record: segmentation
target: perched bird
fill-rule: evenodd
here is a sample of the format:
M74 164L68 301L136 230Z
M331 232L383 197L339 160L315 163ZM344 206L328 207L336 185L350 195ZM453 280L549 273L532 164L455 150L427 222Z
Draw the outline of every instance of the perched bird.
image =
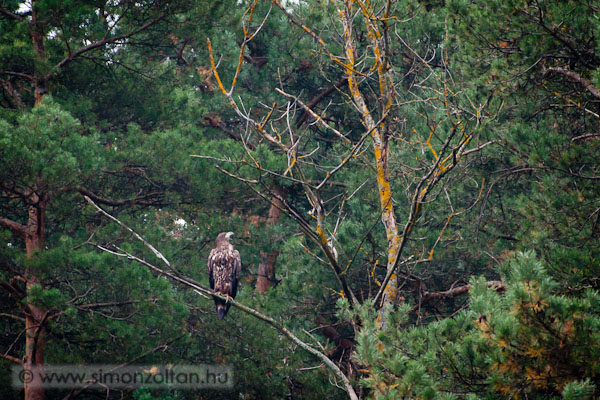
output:
M221 232L216 239L216 248L211 250L208 260L208 271L210 288L216 292L226 297L235 298L237 292L238 282L240 276L241 264L240 254L229 241L234 234L233 232ZM228 311L230 305L227 301L214 297L218 319L223 319Z

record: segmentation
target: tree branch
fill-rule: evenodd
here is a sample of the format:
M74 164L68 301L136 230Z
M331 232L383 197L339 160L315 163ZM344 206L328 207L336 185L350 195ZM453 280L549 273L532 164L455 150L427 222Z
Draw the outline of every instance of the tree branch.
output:
M133 31L123 34L100 40L71 53L54 66L46 75L46 79L48 79L62 67L72 61L79 56L87 52L121 40L129 38L147 29L156 23L165 18L166 14L160 14L158 17L146 23Z
M0 85L4 90L11 100L15 107L15 108L20 109L24 108L24 104L18 90L17 91L9 80L0 79Z
M15 76L27 79L31 81L33 81L36 79L32 75L20 72L10 71L2 71L2 74L5 74L11 76Z
M133 260L144 265L154 271L196 291L197 293L218 298L226 301L238 309L263 321L281 333L296 344L322 361L334 374L338 378L343 382L350 399L354 400L358 400L358 397L348 378L343 373L336 364L323 353L309 345L300 339L289 330L281 323L270 317L265 315L254 309L244 305L234 300L230 297L223 296L204 287L191 279L181 277L157 267L150 263L134 255L119 249L121 253L114 252L109 250L113 254ZM162 260L167 266L171 265L167 259L144 239L130 228L116 218L109 214L93 202L89 197L85 196L85 199L101 213L128 230ZM108 250L101 246L95 245L102 250Z
M8 10L3 7L0 7L0 14L2 14L19 21L23 21L24 19L24 17L18 14L16 14Z
M348 81L346 76L341 78L331 86L311 99L306 105L307 108L311 110L321 101L326 97L330 95L334 91L342 87L347 84ZM296 127L300 127L309 116L308 110L304 110L306 111L297 119L296 123Z
M23 360L20 359L6 354L0 354L0 358L2 358L12 362L19 365L24 365Z
M141 201L161 193L158 192L153 192L146 195L137 197L130 199L114 199L104 198L97 195L85 188L85 187L78 186L74 189L84 196L87 196L91 198L95 201L102 204L112 206L130 205L135 204L149 205L154 204L152 201Z
M249 142L245 142L243 137L239 134L230 130L222 120L217 116L213 116L208 114L204 116L204 121L209 125L213 127L221 130L227 134L231 138L237 141L243 142L251 150L256 150L255 145Z
M558 67L543 68L543 73L546 74L549 72L559 73L568 77L580 84L589 92L596 98L600 99L600 89L596 87L593 83L580 75L577 72Z
M14 233L21 237L25 237L26 236L28 232L27 227L23 225L6 218L2 217L0 217L0 226L4 227L10 230Z
M20 288L14 286L10 283L0 280L0 288L2 288L8 292L15 296L16 299L20 300L25 297L25 293L19 289ZM17 303L20 304L20 302Z
M425 292L422 296L418 304L413 307L413 311L417 311L419 309L425 304L433 301L440 300L466 294L472 289L472 285L469 284L449 289L449 290L438 292ZM493 288L499 292L503 292L506 288L504 282L500 281L489 281L487 284L489 288Z
M12 314L6 313L0 313L0 317L6 317L11 318L24 323L25 322L25 318L17 316Z
M155 248L142 237L129 227L116 218L111 215L95 204L91 199L91 198L84 194L84 198L91 204L100 212L104 215L118 224L127 230L131 233L147 247L160 259L169 267L171 267L170 262Z
M131 300L115 302L92 303L86 304L74 304L75 307L79 309L92 309L97 308L112 307L121 306L140 303L147 302L154 303L158 302L156 298L150 298L145 300Z

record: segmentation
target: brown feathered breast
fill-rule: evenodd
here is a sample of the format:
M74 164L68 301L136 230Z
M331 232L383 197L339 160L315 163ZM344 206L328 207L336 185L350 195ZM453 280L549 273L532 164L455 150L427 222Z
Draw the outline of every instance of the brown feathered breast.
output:
M210 287L216 292L233 298L236 296L241 267L241 259L239 253L228 240L233 236L233 232L222 232L217 236L215 248L211 250L208 260L208 271ZM214 297L218 317L221 319L227 314L230 304L223 300Z

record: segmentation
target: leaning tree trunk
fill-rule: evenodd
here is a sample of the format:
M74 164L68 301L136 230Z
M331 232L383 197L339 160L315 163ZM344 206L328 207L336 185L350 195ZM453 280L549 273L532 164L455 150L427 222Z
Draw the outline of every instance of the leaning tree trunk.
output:
M269 252L261 251L261 263L259 264L256 285L256 291L262 294L266 293L268 289L274 286L275 280L275 264L279 254L279 251ZM272 198L267 220L267 225L273 225L279 222L283 205L282 201L284 193L281 188L277 187L275 190L275 194Z

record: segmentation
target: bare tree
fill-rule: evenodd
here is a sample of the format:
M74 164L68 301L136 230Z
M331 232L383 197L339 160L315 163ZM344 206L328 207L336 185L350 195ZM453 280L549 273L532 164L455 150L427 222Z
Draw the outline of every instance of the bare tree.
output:
M241 97L234 96L244 58L245 49L261 30L269 13L258 23L254 23L257 1L250 5L243 21L244 37L230 87L226 89L216 64L212 44L208 43L214 77L220 90L238 115L258 136L257 141L268 143L275 151L286 155L288 161L286 170L272 171L264 167L248 146L242 162L256 170L253 176L240 176L227 169L227 162L217 165L223 172L245 183L265 199L279 198L282 211L296 222L307 238L318 245L337 277L342 294L352 304L357 302L352 283L348 281L346 271L353 261L346 260L347 266L342 265L335 248L337 229L343 222L344 203L357 192L344 186L332 194L330 187L334 177L341 171L361 165L373 165L366 151L371 151L374 164L372 169L380 204L380 219L387 238L386 272L373 298L378 307L397 304L398 287L402 284L399 266L410 261L414 263L431 261L439 238L431 249L421 254L405 254L407 244L433 192L437 197L444 187L444 178L466 157L491 143L481 143L469 149L483 124L493 116L486 113L487 104L474 104L469 97L454 86L448 66L448 51L444 47L416 50L398 33L403 22L394 2L333 1L336 11L327 27L309 27L289 8L274 0L273 5L295 26L314 40L313 53L329 61L331 69L343 74L330 89L304 103L300 94L289 93L283 81L276 90L283 98L285 105L265 108L263 116L257 119L257 110L247 111ZM319 110L317 106L324 96L336 90L346 100L345 110L362 124L363 132L358 136L342 123L333 123L326 110ZM302 187L315 221L309 221L276 192L266 178L286 180ZM311 121L309 126L330 133L338 144L346 149L344 154L327 154L338 161L334 166L324 164L310 138L311 131L300 127L305 120ZM417 132L414 126L407 126L404 110L420 104L420 114L427 132ZM457 213L448 197L448 222ZM401 160L399 154L416 156L417 162ZM402 214L406 216L404 221L398 221L398 207L404 207ZM399 192L408 199L408 204L399 204ZM297 125L291 123L296 112L301 112ZM411 65L397 65L401 59L410 59ZM402 54L394 47L389 43L401 43ZM393 176L402 176L403 187L398 180L393 183ZM329 201L339 195L344 200L336 203ZM315 175L315 170L321 176L316 180L306 178ZM333 48L343 48L342 52L335 53ZM345 249L347 254L354 254L353 250Z

